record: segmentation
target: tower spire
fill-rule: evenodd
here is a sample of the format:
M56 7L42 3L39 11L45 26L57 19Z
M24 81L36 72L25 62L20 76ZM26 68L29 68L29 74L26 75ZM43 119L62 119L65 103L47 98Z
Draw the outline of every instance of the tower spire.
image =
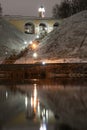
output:
M38 10L39 16L40 18L44 18L45 16L45 8L41 5Z

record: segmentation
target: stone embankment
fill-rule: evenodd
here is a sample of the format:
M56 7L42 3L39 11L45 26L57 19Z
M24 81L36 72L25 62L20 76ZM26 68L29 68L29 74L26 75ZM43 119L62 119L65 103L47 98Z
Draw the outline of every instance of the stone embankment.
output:
M25 80L34 79L48 78L61 77L69 77L76 78L85 77L86 79L87 75L87 65L86 63L78 64L80 63L76 64L78 63L74 64L76 63L68 64L70 63L66 63L64 64L48 64L44 65L40 64L17 64L19 65L15 64L6 64L0 65L0 81L3 80L9 80L7 81L11 80L13 82L15 81L20 82L24 82Z

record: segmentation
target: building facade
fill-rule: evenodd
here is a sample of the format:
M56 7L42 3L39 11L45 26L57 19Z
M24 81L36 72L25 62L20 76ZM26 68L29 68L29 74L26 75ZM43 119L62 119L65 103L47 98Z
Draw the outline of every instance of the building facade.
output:
M28 34L26 35L31 34L38 34L36 35L45 34L51 32L52 30L60 25L61 21L62 20L50 18L43 17L45 18L37 17L30 17L26 16L28 17L22 16L5 16L3 17L18 29L22 32Z
M45 9L42 5L39 9L38 7L38 17L21 16L10 16L8 15L3 17L7 20L18 29L22 32L28 35L28 34L32 34L32 35L34 34L40 37L40 36L44 36L50 32L55 28L59 26L61 22L61 20L52 18L51 17L49 18L50 17L45 17Z

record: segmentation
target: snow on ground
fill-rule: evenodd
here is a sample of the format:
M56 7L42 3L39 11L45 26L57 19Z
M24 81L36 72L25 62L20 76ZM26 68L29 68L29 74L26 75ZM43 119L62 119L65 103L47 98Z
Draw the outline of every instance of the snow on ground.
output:
M24 48L26 48L29 43L32 39L34 39L35 36L33 35L27 35L23 33L18 30L12 25L8 22L6 21L2 18L0 18L0 64L6 57L10 57L9 56L14 54L16 55L20 53ZM25 44L25 40L27 43L28 44Z
M87 10L86 10L72 16L68 18L63 20L60 26L47 35L38 46L36 50L32 51L29 50L27 55L25 56L24 56L15 62L16 63L32 63L45 61L44 62L52 63L57 62L55 63L73 62L87 62ZM29 41L32 39L33 35L28 35L24 34L20 32L6 21L2 19L0 19L0 57L1 57L0 59L3 59L3 55L5 57L14 53L19 53L22 49L26 47L26 46L24 43L25 40ZM35 58L33 58L33 53L35 52L37 53L37 57ZM29 36L27 37L25 36ZM29 37L29 39L27 38Z
M32 58L33 52L28 54L26 57L26 62L39 62L43 61L50 62L87 62L87 10L85 10L68 18L63 20L62 24L57 28L55 29L50 33L43 39L42 43L40 43L37 50L36 51L37 55L38 55L37 59L36 59L32 61ZM23 62L23 61L22 57L19 62Z
M87 61L87 10L82 12L81 12L70 17L64 20L60 26L56 29L51 32L42 42L39 46L39 49L38 47L37 52L39 56L39 58L54 59L58 60L59 59L68 60L66 59L71 59L75 60L79 59L81 61Z

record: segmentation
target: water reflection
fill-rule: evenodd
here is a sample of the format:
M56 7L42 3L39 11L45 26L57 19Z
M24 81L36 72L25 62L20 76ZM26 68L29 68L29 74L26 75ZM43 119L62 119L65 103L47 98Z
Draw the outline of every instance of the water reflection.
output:
M40 101L39 96L38 98L37 84L34 84L33 86L33 90L31 94L31 95L30 99L28 96L25 96L25 100L26 114L26 118L29 119L35 119L36 118L40 120L40 130L47 130L47 126L46 128L47 125L46 125L48 121L49 115L48 116L49 110L45 108L45 107ZM51 111L50 112L51 114Z
M40 127L40 130L47 130L47 128L46 124L45 117L43 117L42 120Z
M25 117L30 118L34 118L37 112L37 107L38 109L39 110L40 109L39 106L39 100L37 96L37 88L35 83L34 85L34 89L32 93L31 94L30 98L27 96L25 96L25 105L27 112L27 116ZM39 111L38 111L38 112L39 112Z
M6 91L6 100L8 97L8 91Z
M39 130L69 130L75 129L78 130L86 130L87 128L87 80L83 79L52 79L50 80L43 80L31 82L30 84L19 84L4 86L5 85L0 86L0 126L4 127L5 128L12 128L16 129L15 126L18 128L22 126L31 127L32 125L32 129Z

